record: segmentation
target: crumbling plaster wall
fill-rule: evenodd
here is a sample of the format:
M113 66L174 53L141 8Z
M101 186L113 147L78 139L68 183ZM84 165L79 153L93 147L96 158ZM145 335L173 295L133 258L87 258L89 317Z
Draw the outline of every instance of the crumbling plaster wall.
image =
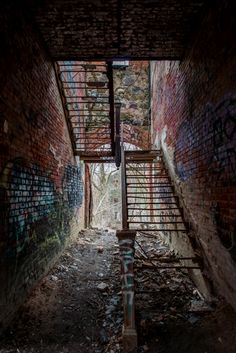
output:
M114 89L115 100L121 101L121 121L128 124L132 124L138 126L148 125L149 115L149 73L148 75L149 63L146 61L130 61L127 67L123 69L113 69Z
M122 133L124 142L135 145L143 149L149 149L150 131L150 114L149 77L149 61L129 61L128 66L122 69L118 68L113 68L114 92L114 100L121 103L121 110L120 117L122 125Z

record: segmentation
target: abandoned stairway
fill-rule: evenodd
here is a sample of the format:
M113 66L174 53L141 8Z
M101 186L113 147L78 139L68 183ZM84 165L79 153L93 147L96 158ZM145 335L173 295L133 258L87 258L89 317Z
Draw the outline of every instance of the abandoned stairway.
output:
M120 130L120 105L114 103L112 68L112 62L76 62L65 61L56 63L57 77L64 109L75 155L87 163L96 163L115 162L117 167L121 166L122 198L122 231L117 231L120 247L121 271L124 314L124 321L123 340L125 352L136 352L137 342L135 325L134 290L134 251L137 232L158 231L167 236L174 232L178 234L181 232L187 236L188 228L183 216L183 212L166 168L161 150L140 150L124 151L119 139L122 134ZM183 259L193 261L193 266L183 268L199 268L194 262L195 258L185 258Z
M176 195L167 170L164 163L162 153L159 149L152 151L124 151L122 159L122 187L123 229L128 229L136 231L144 230L147 231L154 231L171 232L175 231L187 232L187 225L184 221L182 208L180 207L178 195Z
M136 239L136 235L139 231L144 234L149 231L155 232L158 231L164 236L171 238L171 233L180 234L187 237L189 231L183 215L183 211L180 205L179 197L176 194L167 169L165 165L163 156L161 150L138 151L126 151L122 150L121 156L122 190L122 230L117 232L120 246L121 272L124 313L124 321L123 336L124 352L136 353L137 349L137 338L135 320L135 280L134 276L135 258L135 243L140 247L148 267L152 266L157 272L163 268L188 269L200 269L197 257L174 257L158 259L158 266L155 261L149 258L145 251ZM138 268L139 272L146 267Z
M120 108L114 102L113 75L112 62L63 61L56 63L56 69L63 105L75 155L86 162L115 162L119 167L122 150L122 209L123 229L138 230L143 229L147 230L174 231L187 231L183 218L182 210L179 205L179 199L175 194L160 150L152 151L124 151L120 144Z
M108 158L115 155L115 143L114 100L112 70L112 62L99 61L99 62L63 61L55 63L57 78L67 123L75 155L80 156L81 159L93 162L96 161L96 157L104 158Z

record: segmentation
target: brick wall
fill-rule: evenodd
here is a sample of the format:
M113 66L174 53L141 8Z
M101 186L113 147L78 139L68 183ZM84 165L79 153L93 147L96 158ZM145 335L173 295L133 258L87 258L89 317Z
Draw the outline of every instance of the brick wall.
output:
M69 236L75 234L81 221L79 212L82 201L82 170L74 157L58 90L53 66L30 22L24 14L19 12L16 16L9 17L5 8L4 16L1 20L1 30L0 89L1 93L0 100L0 260L0 326L4 324L12 315L35 283L45 272L55 258L63 248Z
M170 171L175 180L176 186L183 199L185 211L195 231L198 248L203 251L205 259L205 270L213 282L215 288L236 308L236 236L235 232L236 206L236 161L235 157L236 137L236 54L235 41L233 36L234 30L233 6L231 0L215 3L215 8L211 9L204 20L200 29L195 38L193 48L187 52L183 61L179 62L174 61L152 62L151 67L152 94L153 135L156 145L162 145Z
M201 0L160 0L156 1L148 0L131 0L127 1L113 0L100 1L88 0L52 0L40 2L27 1L28 5L35 16L38 25L52 56L57 60L62 60L66 58L91 60L105 58L136 58L176 58L182 56L189 34L193 31L206 2Z

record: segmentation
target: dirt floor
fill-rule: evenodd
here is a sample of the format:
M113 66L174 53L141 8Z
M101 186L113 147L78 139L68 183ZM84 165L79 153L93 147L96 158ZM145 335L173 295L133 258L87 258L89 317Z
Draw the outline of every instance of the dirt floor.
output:
M24 306L20 310L16 319L0 341L0 353L122 353L122 341L121 337L122 323L122 307L120 287L119 252L117 241L114 232L102 230L87 230L80 233L78 238L65 251L49 274L39 283ZM210 305L202 300L201 296L192 283L185 270L167 269L157 269L156 256L173 259L173 255L158 237L138 235L137 239L135 276L136 280L136 317L139 342L138 352L165 353L236 353L236 315L231 308L219 300Z

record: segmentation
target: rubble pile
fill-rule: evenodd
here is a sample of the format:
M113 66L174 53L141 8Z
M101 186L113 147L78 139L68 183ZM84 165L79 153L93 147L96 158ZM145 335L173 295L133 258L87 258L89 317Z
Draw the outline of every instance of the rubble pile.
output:
M138 329L138 335L141 343L140 352L149 351L147 343L155 333L155 339L158 343L158 333L161 333L164 328L169 325L188 324L193 325L199 321L203 315L211 311L211 306L206 302L189 277L188 267L192 268L192 261L180 260L178 258L163 241L162 237L157 232L153 233L145 233L139 232L136 237L135 264L134 276L136 284L135 293L136 313Z
M18 317L0 342L0 353L122 353L122 329L123 319L119 247L115 232L110 230L88 229L80 233L78 238L66 249L54 267L35 289L30 298L20 311ZM191 353L200 353L213 351L219 353L225 342L224 332L221 326L219 331L212 307L203 298L190 279L187 264L198 266L194 261L180 261L164 242L158 233L147 233L137 233L134 265L136 319L138 335L138 352L163 353L179 352L187 353L191 347ZM227 320L220 318L219 323L226 325L225 334L231 329L228 317L233 310L226 312ZM214 338L209 339L213 350L208 350L209 335ZM215 321L213 330L211 316ZM193 339L198 343L192 344ZM235 335L231 334L232 341Z

